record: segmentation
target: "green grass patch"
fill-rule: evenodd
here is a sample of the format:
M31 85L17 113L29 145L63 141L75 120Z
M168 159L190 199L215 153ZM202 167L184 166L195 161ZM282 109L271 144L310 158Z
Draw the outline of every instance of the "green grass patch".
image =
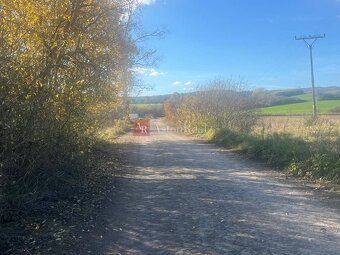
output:
M305 93L307 94L297 95L299 96L295 96L293 97L298 98L302 100L309 101L311 102L312 100L312 93Z
M308 102L300 103L283 105L270 107L260 108L258 111L259 114L270 115L283 115L304 114L312 114L312 112L313 106L311 101ZM327 113L331 111L331 110L335 108L340 107L340 100L327 100L325 101L318 101L317 104L317 109L319 113Z
M305 101L306 102L298 103L288 104L262 108L258 109L258 114L269 115L300 115L312 114L313 108L312 97L312 93L308 93L300 95L294 97ZM340 100L317 100L317 107L318 113L324 114L327 113L331 113L340 106Z
M210 130L208 136L215 143L228 149L236 149L245 152L250 158L264 162L281 169L284 169L294 175L312 178L321 178L333 181L339 183L340 179L340 159L339 155L340 147L340 139L332 142L326 140L318 143L310 142L286 133L276 133L264 135L258 135L244 134L232 131L228 129L221 129L214 132Z
M131 107L135 107L141 109L145 109L157 107L163 107L163 104L130 104Z

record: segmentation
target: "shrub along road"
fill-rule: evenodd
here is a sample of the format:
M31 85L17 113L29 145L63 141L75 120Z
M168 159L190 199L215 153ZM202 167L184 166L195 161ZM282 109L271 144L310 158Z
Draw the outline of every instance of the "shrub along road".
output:
M338 196L321 191L309 186L304 186L302 181L287 179L280 173L267 169L263 165L246 160L242 157L202 141L172 133L158 132L154 126L150 137L134 137L130 134L124 136L120 139L121 145L128 158L129 170L120 174L116 182L114 205L104 213L106 217L105 224L106 231L98 238L96 253L103 254L309 254L340 254L340 201ZM153 121L157 124L161 125L159 121Z

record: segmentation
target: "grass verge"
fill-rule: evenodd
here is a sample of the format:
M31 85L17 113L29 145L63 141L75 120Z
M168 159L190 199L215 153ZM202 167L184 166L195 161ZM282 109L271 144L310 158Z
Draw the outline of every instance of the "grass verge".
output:
M205 136L213 142L228 149L238 150L247 154L250 158L264 162L284 170L293 175L306 178L330 181L336 184L340 184L340 159L339 155L340 147L340 138L333 141L317 141L309 142L302 139L286 133L279 133L256 135L239 133L226 129L221 129L216 131L210 130Z

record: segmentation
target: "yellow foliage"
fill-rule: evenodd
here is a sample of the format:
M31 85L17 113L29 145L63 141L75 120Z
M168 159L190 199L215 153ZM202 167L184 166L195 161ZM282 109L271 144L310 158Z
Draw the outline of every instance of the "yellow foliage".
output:
M0 128L1 150L0 155L1 171L20 172L24 169L43 168L57 163L64 158L74 157L82 151L87 151L91 143L91 136L102 124L104 118L119 119L125 114L122 110L124 101L122 97L129 88L128 80L131 64L129 60L134 53L127 50L135 47L130 38L129 29L122 20L124 10L121 5L122 1L106 0L0 0L0 107L1 117Z

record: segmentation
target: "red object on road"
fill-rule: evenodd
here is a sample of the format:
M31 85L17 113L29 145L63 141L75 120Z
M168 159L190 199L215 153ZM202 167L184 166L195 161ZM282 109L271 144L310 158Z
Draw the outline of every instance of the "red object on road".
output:
M135 119L137 120L133 120L132 130L133 134L133 136L150 136L150 119Z

